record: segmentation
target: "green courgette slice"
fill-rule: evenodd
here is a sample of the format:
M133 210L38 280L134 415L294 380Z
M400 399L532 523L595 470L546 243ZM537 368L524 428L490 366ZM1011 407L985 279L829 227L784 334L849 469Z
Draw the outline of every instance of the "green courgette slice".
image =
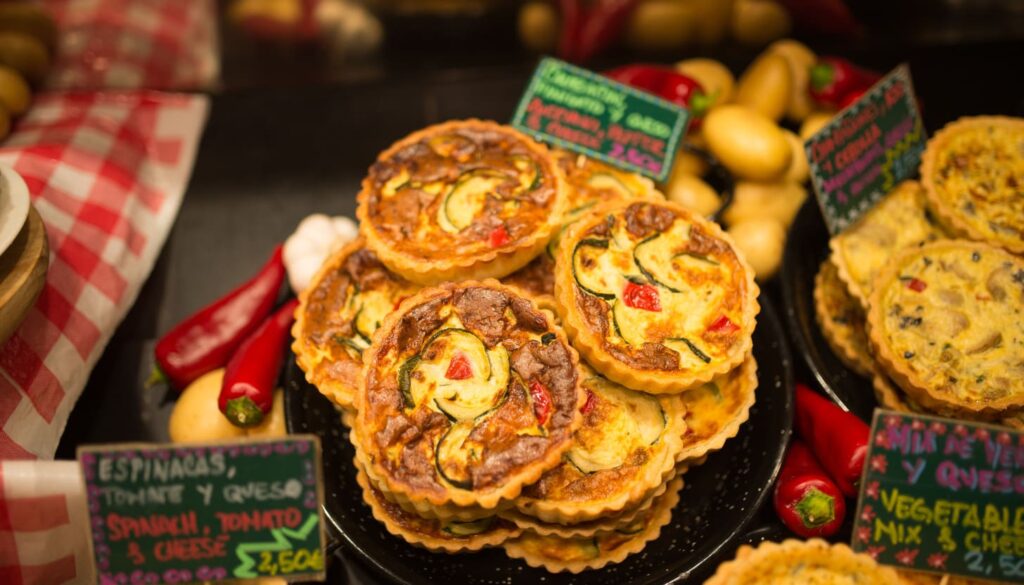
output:
M523 154L520 154L511 156L511 160L518 173L518 180L520 184L520 188L525 191L532 191L540 186L541 180L541 169L538 163L530 156Z
M444 524L443 531L454 536L460 537L471 536L483 533L491 526L494 517L486 517L478 520L466 522L450 521Z
M587 474L605 470L615 469L623 465L628 457L637 449L655 444L663 434L667 424L667 419L660 402L656 397L628 389L599 377L588 380L587 386L606 405L600 406L603 419L601 435L578 431L574 443L565 458L583 473Z
M651 316L651 312L630 307L621 300L616 300L612 306L613 325L616 334L628 344L638 346L646 342L645 333L647 324L646 317Z
M659 252L664 252L658 244L663 241L659 232L646 238L637 244L633 251L633 259L640 271L651 283L664 288L672 292L681 292L680 288L670 285L668 275L658 276L665 271L659 269L663 262L671 268L671 260L659 258Z
M694 356L701 361L705 363L710 363L711 357L709 356L703 351L693 342L689 338L683 337L676 337L674 338L666 338L664 342L676 342L680 344Z
M467 440L473 429L473 422L463 422L452 425L438 440L435 450L435 467L440 477L453 486L465 490L473 490L472 479L469 473L469 469L478 460L481 448L473 442Z
M574 248L572 256L572 272L577 285L584 291L590 294L606 300L610 300L616 298L616 288L615 284L617 280L609 266L602 266L601 257L607 253L609 243L606 239L586 238L579 241ZM586 271L582 264L587 261L596 267Z
M595 173L587 179L587 186L592 189L616 191L622 198L632 198L635 194L614 175L607 173Z
M497 197L497 187L510 179L507 175L488 169L478 169L463 173L449 191L438 210L438 223L443 230L453 233L460 231L472 224L475 217L483 208L488 197Z
M421 356L417 354L407 359L399 368L398 379L400 392L403 398L406 410L415 408L416 404L411 391L411 374L421 360Z

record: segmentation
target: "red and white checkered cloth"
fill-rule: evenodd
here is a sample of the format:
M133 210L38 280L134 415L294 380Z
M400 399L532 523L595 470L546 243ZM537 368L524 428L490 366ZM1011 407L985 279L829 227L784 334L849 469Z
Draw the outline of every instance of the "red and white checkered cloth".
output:
M179 209L209 105L205 97L150 92L41 94L40 95L26 117L19 122L14 134L0 145L0 161L10 164L26 181L34 204L47 229L51 255L47 281L37 302L15 334L0 349L0 459L52 457L70 413L106 343L128 311L153 265Z
M216 85L220 64L217 34L217 9L215 0L42 0L42 4L54 17L60 30L54 69L47 80L51 88L84 89L115 88L130 89L204 89Z

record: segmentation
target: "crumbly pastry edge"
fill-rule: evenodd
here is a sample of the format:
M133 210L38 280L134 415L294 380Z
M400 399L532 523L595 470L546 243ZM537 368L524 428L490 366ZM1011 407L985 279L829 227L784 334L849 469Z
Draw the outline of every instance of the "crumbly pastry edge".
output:
M972 240L985 242L1018 255L1024 254L1024 241L1012 242L998 240L978 231L963 219L955 208L951 208L939 193L933 177L937 171L938 157L949 141L960 131L974 127L986 127L992 125L1009 125L1019 127L1024 133L1024 119L1005 116L975 116L961 118L949 123L933 135L928 142L922 157L920 169L921 182L924 187L929 207L935 214L941 224L951 229L958 234Z
M880 581L872 581L877 585L900 585L901 582L894 569L880 565L866 555L854 552L848 545L841 543L831 545L818 537L808 540L788 539L780 543L769 541L762 542L756 547L744 545L739 548L734 559L721 563L713 576L704 583L704 585L736 585L736 574L749 566L757 564L770 557L776 557L775 562L790 557L798 557L814 553L821 558L845 557L858 564L874 569L874 577L884 579Z
M756 401L756 393L759 383L757 375L758 365L752 351L737 368L741 369L738 383L741 387L741 392L747 396L736 416L731 419L728 424L724 425L713 435L691 447L684 447L677 456L676 463L689 462L693 465L702 464L707 455L723 448L727 441L735 437L744 423L749 419L750 411Z
M864 361L864 357L854 348L847 336L843 335L833 323L829 317L826 294L824 289L827 285L825 271L830 265L838 272L838 268L833 260L825 260L816 275L813 296L817 321L826 341L835 355L849 368L861 376L868 377L872 376L873 363ZM839 278L839 286L845 286L848 293L851 285ZM855 302L859 302L855 296L851 292L851 297ZM863 303L859 306L863 307Z
M555 196L547 220L516 246L508 250L492 250L467 257L452 256L446 259L425 260L394 249L387 243L369 219L369 198L372 188L369 174L363 179L357 199L357 214L360 234L365 237L367 245L390 270L413 282L423 285L436 285L452 280L498 278L503 277L523 267L542 251L561 224L567 199L565 179L554 158L543 144L509 126L478 119L448 121L423 128L400 139L378 155L377 162L385 160L402 148L429 136L441 134L452 129L468 127L502 132L517 136L527 148L546 162L555 182Z
M709 231L711 235L726 242L734 252L744 272L745 293L742 321L742 342L732 350L732 355L711 367L704 368L689 375L635 369L622 363L607 353L603 345L605 340L590 330L579 314L575 304L576 288L572 273L572 249L583 232L594 225L594 220L610 213L618 213L638 201L628 201L599 207L572 225L567 231L559 248L555 271L555 297L565 330L588 364L607 378L628 388L653 394L676 394L703 384L739 365L752 348L752 337L760 307L758 297L760 290L754 279L754 272L729 235L717 224L705 219L681 206L667 201L663 202L642 201L649 204L668 207Z
M570 448L572 435L582 423L582 416L579 410L585 398L581 388L579 355L567 338L566 334L529 296L521 297L527 300L535 310L544 315L550 325L548 331L555 334L558 341L564 344L568 351L573 369L577 374L576 385L577 402L573 410L574 418L561 443L548 449L545 455L518 473L515 480L509 481L484 495L446 485L444 495L421 494L409 490L389 477L378 462L370 459L366 444L365 432L367 411L365 407L367 373L375 362L380 348L380 342L408 310L436 297L444 295L456 289L478 287L496 289L514 296L520 296L518 290L502 284L496 280L488 279L482 281L470 280L425 288L402 303L402 308L389 314L374 334L371 345L366 351L359 389L356 395L357 418L351 434L352 441L370 473L381 480L383 490L407 497L412 502L423 502L435 506L450 504L467 507L478 506L487 509L496 508L505 501L515 499L526 485L536 482L544 473L559 464L565 451Z

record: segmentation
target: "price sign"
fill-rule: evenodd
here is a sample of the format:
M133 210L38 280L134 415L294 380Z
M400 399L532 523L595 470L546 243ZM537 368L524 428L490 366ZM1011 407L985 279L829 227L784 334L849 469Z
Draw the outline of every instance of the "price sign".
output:
M805 143L812 182L828 228L834 236L850 225L899 183L916 175L927 139L919 113L908 66L902 64L877 83L859 99L834 117L829 123Z
M325 538L321 516L320 442L316 436L297 435L286 438L231 444L183 446L117 445L79 448L78 457L84 477L92 534L92 546L99 582L104 585L179 583L274 576L289 578L323 578Z
M625 170L639 173L660 181L668 178L680 140L684 136L689 116L687 110L651 94L645 93L592 72L552 58L545 58L540 62L518 106L511 123L520 130L539 139L589 156Z
M956 574L967 577L1024 583L1024 434L1008 428L921 415L876 411L853 532L853 549L867 553L881 563L914 570Z

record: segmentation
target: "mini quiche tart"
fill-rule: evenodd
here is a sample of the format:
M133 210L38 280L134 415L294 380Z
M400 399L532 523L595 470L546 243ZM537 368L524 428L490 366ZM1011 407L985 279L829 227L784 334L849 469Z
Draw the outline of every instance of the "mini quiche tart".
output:
M870 353L865 327L865 316L862 306L849 292L847 287L839 277L837 267L829 260L825 260L822 264L815 279L814 298L817 321L828 344L836 356L848 367L862 376L870 377L875 367L873 358Z
M986 241L1017 254L1024 254L1024 118L986 117L963 118L950 124L931 138L922 159L921 174L929 203L942 223L970 239Z
M728 236L717 226L678 205L645 201L620 203L597 209L578 221L564 236L559 251L555 281L556 298L565 328L584 357L601 375L630 388L652 393L677 393L701 384L739 364L751 348L751 338L759 308L752 269L733 246Z
M352 408L364 351L369 347L372 336L383 320L401 300L414 294L420 288L390 272L365 245L361 238L345 246L326 261L308 287L301 295L293 331L293 348L299 367L306 373L306 379L338 406L348 409Z
M486 547L498 546L507 540L518 536L523 532L513 522L493 516L467 522L430 520L408 512L389 500L371 483L361 468L357 472L357 481L362 489L364 502L370 507L374 517L384 525L388 532L403 539L408 543L432 550L453 553L479 550Z
M562 464L544 474L538 482L526 487L514 503L518 510L547 522L568 524L589 521L619 512L640 502L673 475L677 454L681 448L681 439L686 427L684 420L685 410L681 399L676 395L656 396L627 389L597 374L585 367L582 385L587 396L582 408L583 424L574 434L572 446L564 455Z
M781 543L763 542L756 548L746 545L739 547L735 559L721 564L705 585L790 585L794 584L821 585L902 585L894 569L878 565L869 555L856 553L845 544L831 545L822 539L813 539L805 541L790 539Z
M411 134L382 153L362 183L357 214L368 245L391 270L416 283L435 284L450 280L504 276L524 266L543 249L559 224L565 205L564 182L560 171L545 147L510 127L474 120L442 123Z
M579 409L583 405L578 356L559 327L532 302L494 280L481 282L470 281L426 289L401 304L385 321L365 356L365 364L356 403L358 413L353 440L360 458L388 492L436 506L449 505L492 508L519 495L522 488L559 463L582 419Z
M909 397L883 374L876 374L873 379L873 388L876 399L880 407L899 412L934 414L951 418L957 418L967 420L976 420L980 422L993 422L982 416L965 415L962 411L954 409L925 409ZM1002 425L1018 429L1024 429L1024 411L1008 411L995 422Z
M905 181L861 217L854 225L830 240L833 263L838 270L839 277L845 282L850 292L866 308L874 277L888 262L893 254L902 249L938 239L944 236L941 231L929 218L926 211L924 191L919 183L912 181Z
M876 280L868 314L869 334L876 357L893 380L915 401L930 410L952 410L989 417L1024 406L1024 260L993 246L964 240L944 240L919 248L908 250L893 259Z
M657 539L662 528L670 522L673 509L678 502L683 483L682 478L677 477L670 482L664 494L654 501L652 506L641 513L631 522L612 531L600 532L590 537L563 538L556 536L543 536L527 532L518 538L506 542L503 546L510 557L522 559L531 567L542 567L551 572L567 571L576 574L586 570L599 569L609 564L623 562L629 555L642 551L648 542Z
M721 449L727 440L736 436L741 426L748 418L750 409L755 401L755 392L758 386L757 365L753 355L749 355L742 364L728 373L717 377L712 381L684 392L681 396L686 408L686 429L682 437L682 448L677 455L677 461L695 463L710 453Z

